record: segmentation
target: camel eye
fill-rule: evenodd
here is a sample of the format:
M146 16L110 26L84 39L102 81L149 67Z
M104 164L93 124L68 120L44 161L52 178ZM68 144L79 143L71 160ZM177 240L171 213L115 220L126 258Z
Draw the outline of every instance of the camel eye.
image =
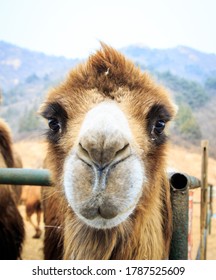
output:
M48 124L51 130L55 132L58 132L59 131L61 127L60 124L57 119L53 118L52 118L48 120Z
M165 121L161 120L160 120L156 121L156 122L154 126L154 132L157 134L161 134L163 131L165 127Z

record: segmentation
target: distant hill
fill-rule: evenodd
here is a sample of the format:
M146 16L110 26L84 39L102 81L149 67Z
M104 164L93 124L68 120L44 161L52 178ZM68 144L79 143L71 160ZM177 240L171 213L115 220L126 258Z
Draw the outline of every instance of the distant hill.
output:
M120 49L120 51L137 63L143 69L148 69L151 71L164 72L168 71L173 74L190 80L194 80L200 83L204 83L208 77L216 76L216 54L206 54L190 48L182 46L170 49L154 49L133 45ZM81 60L75 59L67 59L64 57L49 56L38 52L32 51L1 41L0 42L0 86L3 90L7 90L27 81L32 78L36 77L40 79L49 77L53 80L62 77L76 64Z
M5 90L9 90L14 87L29 81L30 79L35 77L39 79L48 78L54 80L64 76L70 68L74 66L77 62L77 60L71 59L67 59L63 57L48 56L42 53L32 51L22 48L16 46L2 41L0 41L0 88L5 91Z
M175 75L191 80L194 80L200 83L204 83L208 77L215 76L216 74L216 54L207 54L184 46L180 46L175 48L165 49L154 49L133 45L121 49L122 52L128 57L135 61L143 68L145 67L153 71L163 72L168 71Z
M173 142L184 145L198 144L202 138L210 139L210 146L215 147L216 143L216 118L215 114L216 98L216 55L203 53L193 49L181 46L171 49L153 49L137 46L129 46L120 50L144 71L148 71L155 79L169 90L179 107L177 118L171 132ZM67 59L63 57L50 56L40 53L24 49L8 43L0 41L0 87L3 97L3 103L0 109L0 116L7 120L11 127L16 139L40 131L43 126L41 119L37 116L36 112L44 97L49 89L63 80L70 69L81 61L77 59ZM212 147L212 153L216 156L216 151Z

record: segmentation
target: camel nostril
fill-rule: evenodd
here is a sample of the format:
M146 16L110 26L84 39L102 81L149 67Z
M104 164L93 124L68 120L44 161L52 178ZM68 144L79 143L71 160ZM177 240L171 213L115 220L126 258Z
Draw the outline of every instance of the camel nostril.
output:
M108 141L109 137L105 138L105 136L100 142L100 138L97 142L95 137L90 139L82 137L79 142L77 152L79 157L85 162L91 165L93 165L97 167L99 171L103 170L104 168L108 166L113 162L121 161L123 160L129 156L131 152L130 145L127 141L127 140L120 136L117 135L112 137L108 143Z
M87 154L88 152L83 146L80 142L79 145L80 149L86 152Z
M129 143L128 143L123 146L124 147L120 149L116 152L115 156L117 156L123 153L128 150L129 146Z
M128 157L131 153L131 151L129 143L126 144L122 147L124 148L122 148L117 151L116 150L115 156L115 160L122 160Z
M88 157L90 156L89 152L79 141L79 149L82 154Z

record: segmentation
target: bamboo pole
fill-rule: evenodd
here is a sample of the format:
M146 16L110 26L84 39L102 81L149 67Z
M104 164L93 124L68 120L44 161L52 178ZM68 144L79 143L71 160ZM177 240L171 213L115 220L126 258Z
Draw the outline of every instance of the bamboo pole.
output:
M207 214L208 194L208 145L208 141L204 139L201 143L202 151L202 157L201 178L201 207L200 212L201 210L200 219L200 260L204 260L206 259L207 247L207 226L208 228L207 221Z

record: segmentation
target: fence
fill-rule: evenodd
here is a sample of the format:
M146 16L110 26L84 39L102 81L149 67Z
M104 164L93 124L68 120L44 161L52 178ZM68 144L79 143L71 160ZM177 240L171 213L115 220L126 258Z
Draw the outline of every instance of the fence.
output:
M168 173L168 176L170 184L171 199L173 214L173 232L169 259L174 260L184 260L188 259L188 248L190 248L190 238L188 238L189 228L191 221L191 217L189 217L189 190L201 187L201 218L200 222L201 228L201 236L200 245L197 256L198 259L206 259L207 243L207 233L211 228L211 220L213 212L212 208L212 186L210 186L210 192L208 192L207 173L208 161L208 141L202 141L202 168L201 181L193 176L190 176L184 173ZM0 184L28 185L51 186L50 175L49 171L45 169L0 168ZM208 203L208 193L210 194L210 203Z

